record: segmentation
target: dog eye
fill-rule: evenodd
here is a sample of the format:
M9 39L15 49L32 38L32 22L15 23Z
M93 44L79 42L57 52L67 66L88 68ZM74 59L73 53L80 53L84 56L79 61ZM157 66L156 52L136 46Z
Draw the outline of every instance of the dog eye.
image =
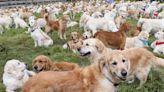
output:
M124 59L122 61L124 64L126 60Z
M86 44L86 46L89 46L89 44Z
M117 62L114 62L111 64L116 65L117 65Z
M17 64L20 65L20 63Z
M39 61L39 63L42 63L42 61Z

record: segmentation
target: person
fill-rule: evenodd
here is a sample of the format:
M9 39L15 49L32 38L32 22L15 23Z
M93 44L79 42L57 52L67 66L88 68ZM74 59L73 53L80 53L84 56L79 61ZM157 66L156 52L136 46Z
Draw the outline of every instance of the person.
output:
M114 3L114 0L106 0L106 2L111 4Z

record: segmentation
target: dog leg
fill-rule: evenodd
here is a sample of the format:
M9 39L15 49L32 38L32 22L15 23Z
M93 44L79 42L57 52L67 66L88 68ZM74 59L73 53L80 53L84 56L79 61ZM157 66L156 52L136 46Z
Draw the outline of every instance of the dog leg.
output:
M15 92L12 90L7 88L6 91L7 92Z
M136 89L141 89L143 85L147 80L148 74L150 70L150 68L145 68L147 69L141 69L138 73L137 71L136 77L140 80L140 84L139 85ZM149 67L148 65L147 67Z
M129 76L127 80L129 84L134 82L135 81L135 77L132 75L133 76Z
M34 47L37 47L38 44L37 41L34 40L34 45L35 43Z
M66 41L67 37L66 39L66 34L64 32L64 38Z

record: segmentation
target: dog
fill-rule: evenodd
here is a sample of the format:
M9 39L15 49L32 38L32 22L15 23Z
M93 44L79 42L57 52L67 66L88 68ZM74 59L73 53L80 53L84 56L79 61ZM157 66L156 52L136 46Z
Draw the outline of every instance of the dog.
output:
M40 28L35 25L32 26L34 27L29 27L28 29L28 33L30 33L32 38L33 38L35 46L34 44L34 47L40 46L38 47L45 46L43 47L48 47L52 45L53 45L53 40L45 33L40 29L42 28Z
M99 39L92 38L84 40L82 45L80 49L79 47L78 50L81 56L88 56L91 64L95 62L100 59L100 58L105 56L109 54L108 53L112 50L110 49L105 47L105 46Z
M18 60L13 59L6 62L8 63L5 64L3 76L3 84L4 84L6 88L6 92L14 92L18 89L20 89L29 78L30 76L34 76L35 74L34 72L30 71L28 71L26 67L27 67L25 63L21 62Z
M12 25L12 18L9 16L3 16L5 17L1 17L0 20L0 25L6 29L9 30Z
M52 71L42 72L31 78L27 81L22 90L22 92L43 92L43 90L46 92L117 92L118 89L117 84L118 86L117 80L118 79L112 76L114 76L112 72L111 74L110 68L111 67L108 63L111 61L107 61L103 59L101 59L97 62L87 67L83 68L79 68L72 71L60 71L56 72Z
M83 34L83 38L86 39L92 38L93 37L91 32L89 31L85 31Z
M67 22L70 20L68 16L64 16L62 17L57 21L51 20L49 19L49 15L47 14L45 15L45 19L47 23L47 24L45 28L45 32L47 33L51 31L51 30L55 30L58 31L59 35L60 35L60 39L66 39L66 35L65 34L67 27Z
M78 51L76 50L82 46L82 43L83 41L81 36L80 33L76 32L71 32L71 36L72 40L69 41L65 44L63 46L64 49L70 49L75 53Z
M164 26L163 22L164 24L164 19L150 19L140 18L137 24L137 27L141 27L142 31L145 31L149 33L153 33L153 34L159 31L163 31L164 30Z
M148 45L149 33L143 31L141 32L140 32L138 36L132 37L128 37L126 38L125 49L136 47L147 47Z
M125 45L126 39L126 33L125 32L129 30L129 24L125 23L123 23L120 28L119 31L115 32L100 31L95 34L94 37L95 38L96 38L102 41L106 47L110 48L114 48L118 49L123 50Z
M13 18L15 26L16 29L20 27L21 28L27 28L28 26L28 25L24 20L20 18L19 13L15 12L17 13L14 13L10 16Z
M152 41L151 47L155 50L152 51L159 54L164 54L164 32L158 31L160 32L155 33L155 35L154 35L157 40L156 39L153 43Z
M47 58L49 57L42 55L38 55L40 56L35 57L32 63L33 69L35 72L48 71L69 71L73 70L80 67L79 66L79 65L74 63L64 62L54 63L49 59L51 58Z
M140 79L140 83L138 87L136 88L139 89L140 89L146 81L149 73L152 67L153 69L157 68L161 68L163 67L164 69L164 59L156 57L154 54L149 51L144 48L131 48L129 49L128 49L120 51L112 51L110 55L110 57L114 60L112 60L114 65L113 68L114 69L110 71L113 71L121 80L122 78L125 79L130 83L132 83L135 79L136 77L139 81ZM125 58L125 60L119 60L119 58ZM136 52L138 53L133 53ZM127 59L129 60L126 60Z
M46 22L44 18L39 18L36 20L34 16L30 16L32 17L29 17L29 24L28 22L29 26L31 26L36 25L37 27L44 28L46 26Z

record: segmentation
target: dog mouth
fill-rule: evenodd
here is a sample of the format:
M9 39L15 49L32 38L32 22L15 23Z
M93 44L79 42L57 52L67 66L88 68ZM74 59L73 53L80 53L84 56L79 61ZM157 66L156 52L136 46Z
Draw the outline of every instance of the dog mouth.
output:
M126 77L122 77L118 76L115 72L113 74L119 79L125 81L126 79Z
M32 68L34 69L32 70L37 73L41 72L42 70L43 72L43 68L39 69Z
M88 53L80 53L81 56L86 56L91 54L91 52L86 52Z

